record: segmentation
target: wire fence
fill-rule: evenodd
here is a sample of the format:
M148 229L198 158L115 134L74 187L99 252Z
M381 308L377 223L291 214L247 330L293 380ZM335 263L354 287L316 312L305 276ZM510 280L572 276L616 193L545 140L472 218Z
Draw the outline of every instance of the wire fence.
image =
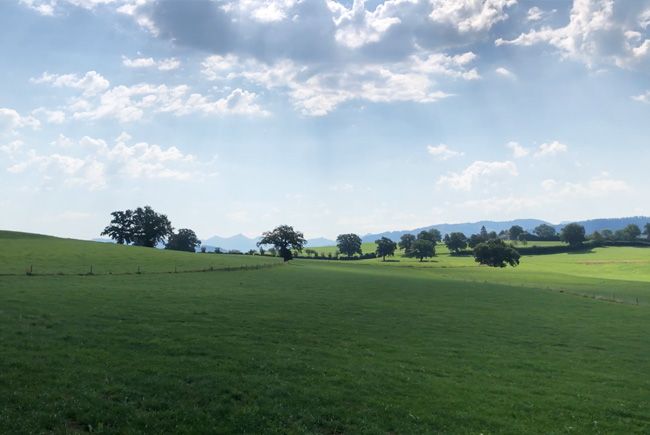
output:
M259 270L281 266L285 263L278 262L253 265L225 266L212 266L200 268L193 268L185 269L174 266L168 270L153 269L151 270L137 264L132 270L125 270L113 271L106 269L98 271L95 265L84 266L82 271L81 266L78 271L51 271L44 269L39 269L37 265L30 265L26 267L24 273L9 272L7 273L0 272L0 276L79 276L140 275L146 274L151 275L189 273L222 272L248 271Z

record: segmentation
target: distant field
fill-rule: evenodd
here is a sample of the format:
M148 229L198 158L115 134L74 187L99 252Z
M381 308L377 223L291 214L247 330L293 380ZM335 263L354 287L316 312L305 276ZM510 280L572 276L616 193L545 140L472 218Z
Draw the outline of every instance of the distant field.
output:
M498 270L477 266L471 258L441 255L427 262L395 257L391 262L298 260L282 267L220 273L71 276L24 276L0 276L0 433L405 433L650 433L650 248L600 248L588 253L524 257L519 268ZM150 267L169 264L171 252L24 236L12 245L7 237L0 239L0 261L23 264L28 254L53 270L80 256L110 259L125 270L149 257ZM181 254L189 268L201 265L204 257L274 262L273 258ZM61 256L40 254L53 250Z
M139 270L143 273L149 273L194 271L213 268L218 269L230 267L252 266L280 262L278 258L242 255L199 254L162 250L155 250L148 248L56 238L23 233L0 231L0 274L24 274L31 269L34 274L86 274L92 270L95 274L118 273L135 273Z

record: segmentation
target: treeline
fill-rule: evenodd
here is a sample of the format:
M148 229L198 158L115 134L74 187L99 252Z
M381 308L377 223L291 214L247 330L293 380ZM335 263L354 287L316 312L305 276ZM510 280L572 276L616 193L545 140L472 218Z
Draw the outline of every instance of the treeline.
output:
M630 244L639 243L643 234L646 241L650 241L650 223L646 223L643 230L633 223L618 231L603 230L587 235L583 225L572 223L563 227L559 233L551 225L543 224L538 226L530 233L516 224L506 231L490 232L483 226L478 234L467 236L461 232L453 232L443 235L436 229L424 230L416 235L404 234L397 243L385 236L375 241L375 251L363 253L361 236L353 233L341 234L336 238L338 253L320 254L313 249L304 249L306 242L304 234L285 224L265 233L257 244L259 249L247 251L248 255L266 255L279 256L288 261L304 252L310 258L349 260L356 259L385 258L394 256L399 247L404 256L422 261L436 256L436 245L443 242L452 256L473 255L477 263L496 267L515 266L519 264L521 253L532 255L543 253L556 253L583 248L588 241L591 246L607 244ZM166 249L193 252L202 244L193 230L185 228L175 231L166 215L157 213L149 205L132 210L115 211L109 224L101 234L110 237L118 243L150 247L163 243ZM563 241L566 246L538 246L526 247L529 241ZM216 247L214 253L244 254L236 249L225 252ZM522 243L523 247L515 248L514 244ZM207 252L204 246L200 251Z

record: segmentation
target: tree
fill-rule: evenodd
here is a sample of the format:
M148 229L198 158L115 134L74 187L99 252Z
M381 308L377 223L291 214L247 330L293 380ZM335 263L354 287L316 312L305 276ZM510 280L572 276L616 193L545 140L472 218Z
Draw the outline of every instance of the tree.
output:
M585 227L576 223L571 223L563 227L561 231L560 236L561 241L569 244L570 246L575 247L581 246L585 239Z
M441 236L440 232L436 229L432 229L430 230L424 230L420 232L417 236L417 239L422 240L427 240L431 241L435 246L437 242L441 240Z
M405 234L400 237L399 245L398 243L399 248L404 250L406 254L406 252L410 251L411 248L413 243L416 239L415 235L409 234Z
M485 226L482 226L480 230L480 231L479 235L482 240L488 240L488 234L487 230Z
M646 237L649 241L650 239L650 223L646 223L644 227L644 231L643 234L647 236Z
M376 245L376 252L377 256L382 257L382 261L385 261L386 256L393 256L395 251L397 247L396 243L387 237L383 237L375 241Z
M519 234L518 241L520 242L524 245L527 245L528 241L528 237L527 239L528 233L526 232Z
M525 231L521 226L517 225L513 225L509 230L508 232L510 240L514 240L515 241L519 240L519 236L525 232Z
M172 233L169 237L164 249L191 252L195 252L196 247L200 246L201 242L197 237L194 231L190 229L179 229L177 233ZM202 252L206 252L203 249Z
M424 258L427 258L435 256L435 244L429 240L423 239L417 239L413 244L410 251L406 253L408 257L417 258L422 262Z
M601 243L604 239L604 238L600 232L598 231L594 231L591 235L590 239L597 243Z
M469 247L472 248L476 247L477 245L486 241L488 239L481 236L483 235L478 234L474 234L469 237L468 242Z
M290 260L293 258L292 249L301 252L306 242L303 233L294 230L293 227L286 225L281 225L271 231L263 233L262 239L257 243L258 247L262 245L273 245L277 250L285 262Z
M475 261L481 264L493 267L506 267L508 264L513 267L517 266L519 264L520 256L519 252L510 245L507 245L502 239L492 239L478 245L474 249L474 255Z
M463 233L459 232L452 232L446 236L446 240L445 243L450 252L454 253L458 253L467 247L467 238Z
M637 225L633 224L628 224L622 231L622 239L626 241L635 241L641 234L642 233L640 229Z
M614 239L614 234L611 230L607 229L605 229L601 231L601 234L604 240L608 240L610 241Z
M554 227L550 225L546 224L542 224L534 228L533 233L541 239L544 240L552 240L557 237L557 233Z
M172 226L166 215L157 213L149 206L145 206L144 208L140 207L133 211L133 241L135 245L147 247L155 247L158 243L163 241L172 234L173 230Z
M355 234L352 233L348 234L342 234L337 237L337 246L340 252L344 254L349 258L356 254L362 255L362 251L361 247L362 243L361 238Z
M133 213L130 209L125 211L116 211L111 213L112 219L109 226L106 227L101 234L103 236L108 236L119 244L130 244L133 240Z

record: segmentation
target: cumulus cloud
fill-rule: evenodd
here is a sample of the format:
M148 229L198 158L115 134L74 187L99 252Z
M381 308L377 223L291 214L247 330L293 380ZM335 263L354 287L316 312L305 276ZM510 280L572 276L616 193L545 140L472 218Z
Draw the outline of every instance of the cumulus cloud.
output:
M16 110L8 108L0 108L0 133L15 133L17 129L27 128L38 129L40 126L40 121L34 117L30 115L25 116L21 115Z
M586 181L578 182L562 182L551 179L544 180L541 184L543 189L559 198L578 197L603 197L611 194L629 192L632 190L630 185L624 180L612 178L605 173Z
M499 67L495 69L496 74L497 74L502 77L510 79L515 79L516 75L512 72L504 67Z
M462 156L466 153L454 150L453 150L445 144L440 144L436 146L430 145L427 146L428 153L434 156L440 160L447 160L454 157Z
M528 10L527 15L527 20L532 22L539 21L546 19L553 14L557 12L556 8L549 11L543 10L537 6L533 6Z
M536 157L541 157L554 156L559 154L564 153L568 150L568 146L557 141L546 143L542 143L537 150L534 155Z
M615 2L611 0L574 0L568 24L563 27L544 26L538 29L533 29L510 40L500 38L496 39L496 46L507 45L529 46L539 44L547 44L556 48L563 57L581 61L590 67L605 64L611 64L623 68L638 68L647 67L650 62L650 37L645 19L646 11L650 5L650 0L640 0L632 2Z
M42 119L46 122L50 124L62 124L66 119L65 112L58 110L49 110L45 108L41 107L32 111L32 114Z
M129 58L123 55L122 60L123 65L129 68L155 68L161 71L167 71L174 70L179 68L181 64L179 60L175 58L169 58L157 60L151 57Z
M530 154L530 150L524 147L517 142L513 141L506 143L506 147L510 149L513 153L513 157L518 159L521 158L525 157Z
M45 74L34 82L48 83L54 86L65 86L82 90L82 95L71 102L66 109L74 120L93 120L112 118L122 122L130 122L139 120L147 113L169 113L179 116L197 113L211 115L240 115L265 116L269 114L257 102L257 95L253 92L235 88L230 93L219 98L211 98L198 93L191 93L188 85L171 86L143 83L130 86L120 85L111 88L105 79L100 80L101 86L96 85L94 80L84 80L87 76L102 77L91 70L81 80L74 74L55 76Z
M193 155L184 153L175 146L166 148L145 142L130 143L131 137L122 133L111 146L105 140L84 136L77 143L62 135L53 143L65 150L59 152L46 153L31 149L25 152L21 152L23 145L1 150L7 153L12 152L12 162L6 169L11 174L40 173L46 179L61 180L65 186L76 186L94 190L105 188L112 180L121 178L130 179L167 179L177 181L185 181L195 178L199 178L207 171L211 171L212 162L202 163Z
M471 191L474 186L479 182L484 185L488 182L493 182L503 178L508 178L518 176L518 170L516 164L511 161L476 161L462 171L457 173L453 172L440 177L437 183L440 186L446 186L456 190Z
M65 74L61 75L57 74L50 74L46 72L41 75L41 77L31 79L32 83L43 84L50 84L55 87L64 87L82 90L84 96L91 96L96 95L104 91L110 87L110 82L101 75L95 71L88 71L82 78L75 74Z
M643 103L650 103L650 91L648 91L646 92L636 96L632 96L631 98L635 101L637 101Z

